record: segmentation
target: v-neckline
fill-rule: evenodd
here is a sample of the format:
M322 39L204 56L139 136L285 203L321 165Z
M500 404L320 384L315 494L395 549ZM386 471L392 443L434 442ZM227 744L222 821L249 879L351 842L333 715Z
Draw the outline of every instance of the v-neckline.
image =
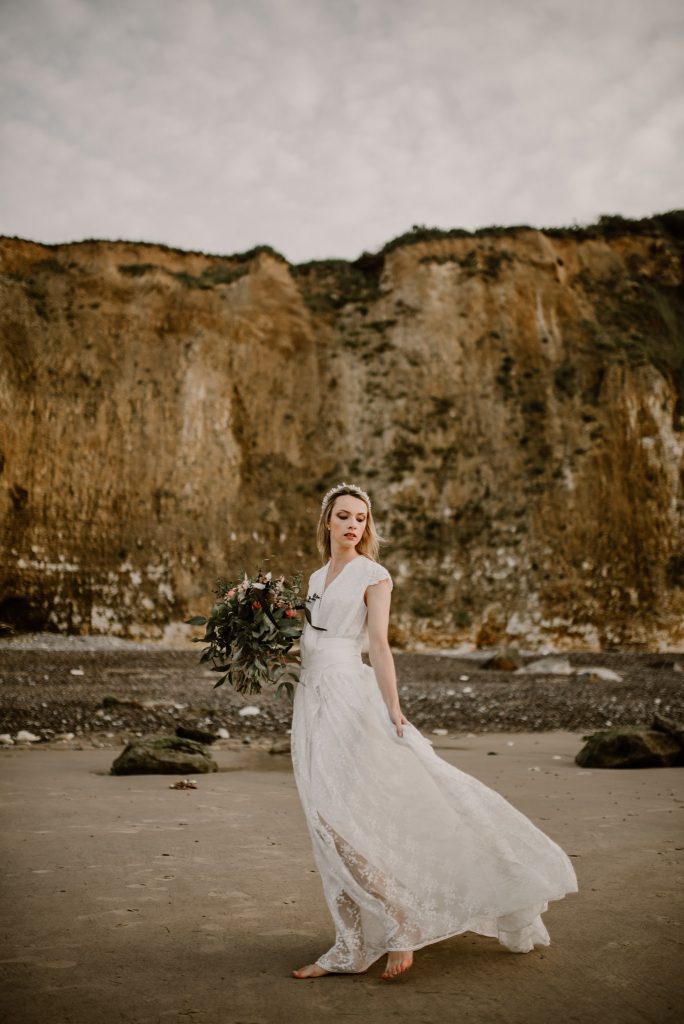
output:
M359 558L364 556L357 555L344 565L340 571L328 585L327 582L327 577L329 568L332 560L330 558L324 567L325 571L324 576L324 587L322 597L324 597L337 580L341 577L350 564L354 562Z

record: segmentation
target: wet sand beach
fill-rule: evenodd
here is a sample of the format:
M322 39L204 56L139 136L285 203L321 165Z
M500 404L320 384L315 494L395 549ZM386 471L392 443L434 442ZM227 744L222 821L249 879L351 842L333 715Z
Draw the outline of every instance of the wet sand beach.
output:
M522 956L509 953L491 939L465 933L418 951L412 971L394 984L381 981L382 960L362 976L332 976L316 981L295 981L289 973L329 948L334 938L292 774L288 745L290 702L212 690L213 674L198 664L199 650L128 643L109 638L40 636L0 639L0 734L29 729L40 741L0 749L3 860L1 1013L15 1024L87 1024L102 1019L129 1024L276 1024L282 1021L477 1022L504 1019L511 1024L600 1021L607 1024L667 1024L678 1019L684 990L681 978L681 875L684 772L678 768L631 771L582 770L573 762L585 733L608 724L648 724L655 711L682 718L682 654L612 652L557 655L571 664L572 674L518 674L484 668L487 652L396 655L404 711L444 758L501 792L570 853L581 891L551 905L544 918L553 944ZM221 771L196 778L197 790L172 791L173 776L112 777L108 772L125 739L152 732L172 733L179 723L230 733L211 748ZM589 678L579 673L594 665L610 669L618 678ZM259 706L256 715L239 714L248 705Z
M572 761L582 742L579 732L553 732L433 736L439 755L498 790L558 842L573 859L581 891L551 904L544 918L553 944L524 955L510 954L493 940L465 933L418 951L412 971L394 984L381 981L382 960L362 976L331 976L311 982L292 979L290 969L311 961L331 944L333 936L287 755L274 756L248 746L214 751L221 771L197 778L198 790L174 791L171 776L115 777L108 774L115 751L37 745L0 751L0 791L3 811L2 986L0 1013L14 1024L89 1024L102 1019L130 1024L274 1024L281 1021L476 1022L503 1019L514 1024L602 1021L606 1024L666 1024L678 1020L684 994L681 972L681 885L683 772L679 768L632 771L583 771Z

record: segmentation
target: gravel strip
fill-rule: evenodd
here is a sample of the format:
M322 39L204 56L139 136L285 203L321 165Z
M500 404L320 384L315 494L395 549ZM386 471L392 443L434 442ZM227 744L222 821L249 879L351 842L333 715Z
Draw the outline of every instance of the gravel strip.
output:
M24 637L0 641L0 732L14 735L25 729L47 741L72 732L75 739L93 737L115 744L130 736L158 731L171 732L180 724L227 730L232 738L249 739L285 736L291 725L290 701L265 695L241 696L225 686L214 692L211 685L218 676L198 664L199 646L186 650L120 641L105 643L113 638L61 637L52 642L47 635L29 644ZM594 665L609 668L623 676L621 681L586 681L574 675L525 675L485 669L480 663L486 655L395 654L402 707L408 719L425 733L435 729L459 732L586 730L613 725L647 725L655 711L674 718L684 718L684 655L613 651L600 653L562 653L576 672ZM249 704L259 708L259 714L243 716L238 712ZM532 653L523 659L526 664L540 657Z

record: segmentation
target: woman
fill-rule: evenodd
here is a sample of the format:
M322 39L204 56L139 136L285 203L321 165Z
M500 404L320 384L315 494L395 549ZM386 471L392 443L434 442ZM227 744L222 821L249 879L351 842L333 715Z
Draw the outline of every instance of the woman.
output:
M387 637L392 581L389 572L377 562L378 542L369 496L359 487L342 483L332 488L323 498L317 541L325 564L311 575L307 597L313 625L305 625L301 640L302 673L295 693L291 741L294 772L326 898L337 931L334 945L313 963L292 972L297 979L335 973L361 973L386 952L385 979L395 978L411 966L414 950L467 930L494 937L510 951L525 952L551 941L541 918L550 901L578 890L574 868L563 850L499 794L440 758L425 737L402 715L393 661ZM371 668L363 663L360 650L367 630Z

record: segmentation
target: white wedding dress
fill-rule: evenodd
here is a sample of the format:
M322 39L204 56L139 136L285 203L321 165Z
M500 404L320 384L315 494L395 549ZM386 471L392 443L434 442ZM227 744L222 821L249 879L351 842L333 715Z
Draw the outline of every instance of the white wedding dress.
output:
M541 917L550 902L578 889L572 861L558 845L494 790L440 758L419 730L408 723L398 737L371 667L362 663L361 652L366 633L365 588L391 576L384 567L364 556L355 556L323 592L330 562L310 576L308 596L321 595L310 605L313 623L326 629L321 633L306 625L301 638L302 673L295 692L291 735L293 768L327 902L336 930L336 942L316 963L331 972L361 973L388 950L413 950L466 931L493 937L513 952L525 952L551 941Z

